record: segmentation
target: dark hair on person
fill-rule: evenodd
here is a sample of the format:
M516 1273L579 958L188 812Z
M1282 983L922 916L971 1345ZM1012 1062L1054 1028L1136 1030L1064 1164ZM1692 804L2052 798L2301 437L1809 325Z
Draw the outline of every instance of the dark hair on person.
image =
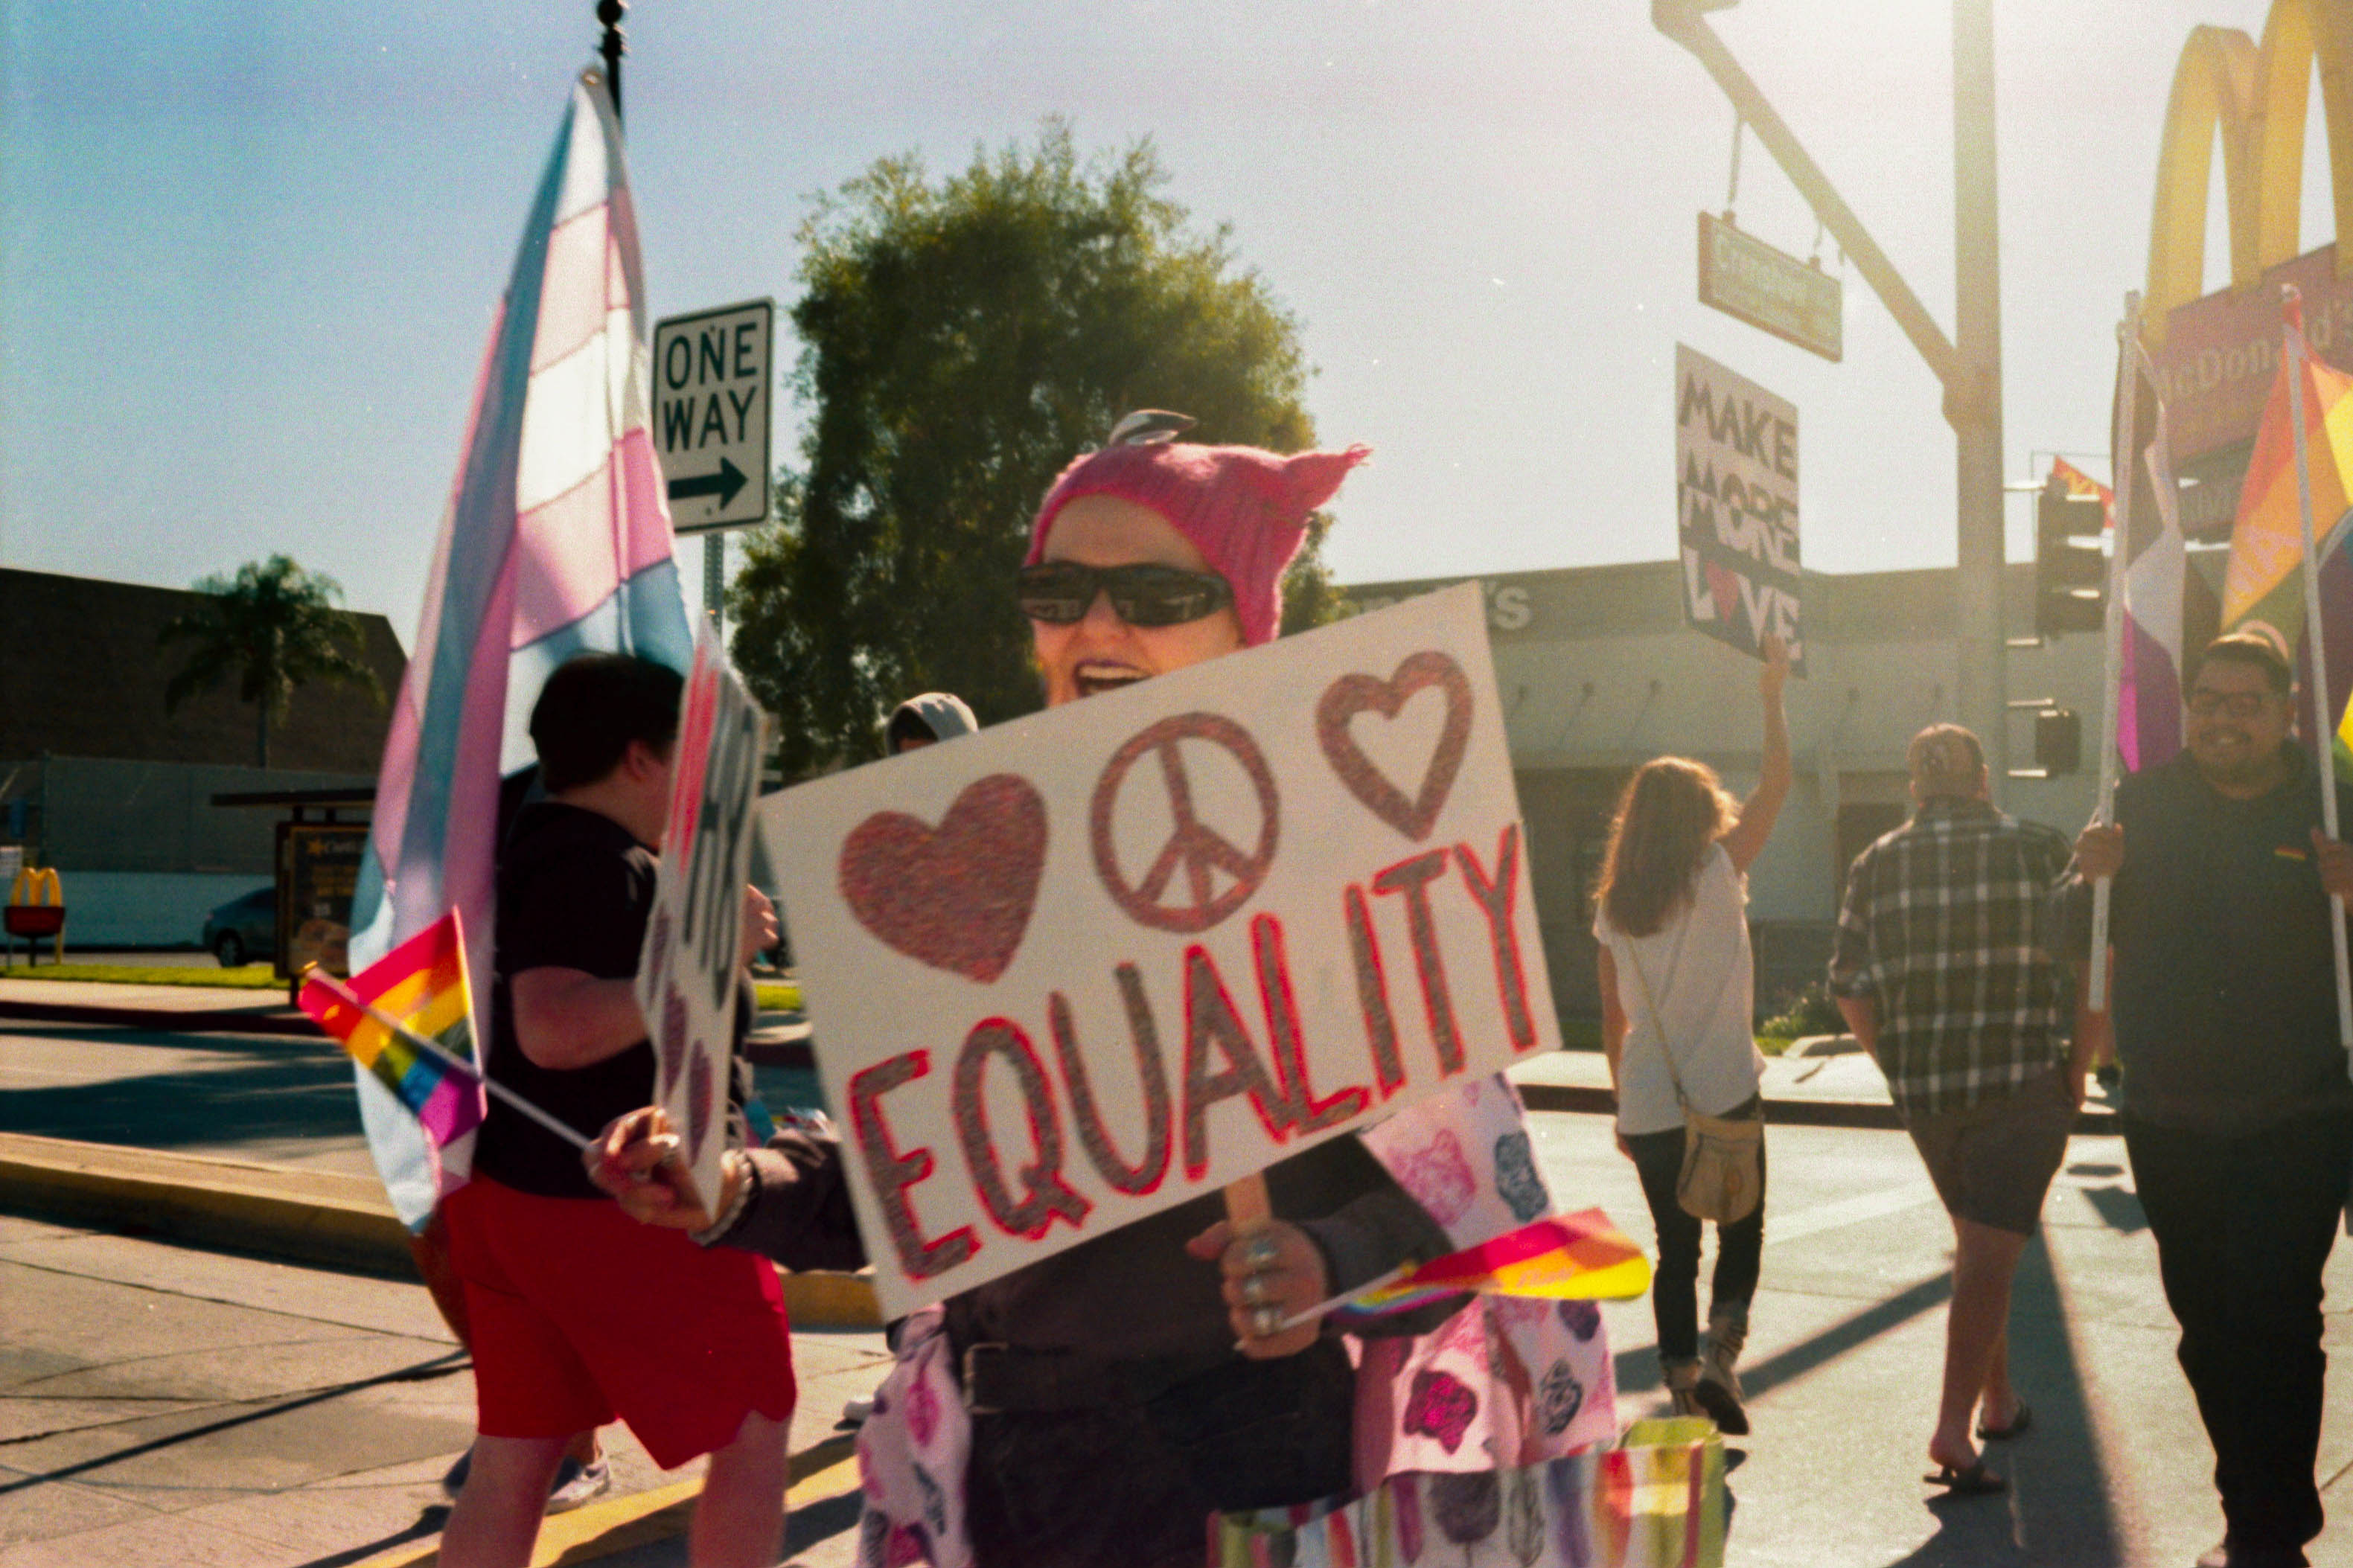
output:
M2274 696L2286 697L2293 691L2294 677L2286 658L2276 645L2267 638L2252 632L2239 631L2216 637L2200 652L2187 685L2192 687L2209 661L2218 660L2258 668L2263 673Z
M1688 898L1705 849L1736 820L1737 805L1710 767L1691 759L1666 756L1643 764L1628 782L1613 818L1595 899L1615 928L1636 938L1656 932Z
M676 739L683 681L681 674L668 667L634 655L591 651L575 656L551 674L533 707L529 730L539 757L543 784L550 793L598 782L612 773L634 741L666 755Z

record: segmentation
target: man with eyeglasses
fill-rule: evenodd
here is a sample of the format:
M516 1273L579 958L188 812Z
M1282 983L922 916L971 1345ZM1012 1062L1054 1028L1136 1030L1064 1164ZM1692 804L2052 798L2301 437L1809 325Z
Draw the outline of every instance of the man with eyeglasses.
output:
M2339 1035L2328 894L2353 897L2353 847L2323 836L2318 770L2310 752L2289 740L2295 688L2288 664L2267 640L2237 633L2210 643L2192 669L2184 753L2128 777L2116 790L2114 826L2085 828L2062 896L2080 940L2088 923L2091 881L2112 878L2113 1029L2123 1074L2123 1126L2137 1192L2157 1244L2165 1293L2182 1331L2178 1352L2217 1456L2215 1477L2227 1527L2223 1542L2199 1560L2202 1568L2300 1566L2324 1520L2315 1474L2323 1404L2322 1277L2353 1170L2353 1083Z

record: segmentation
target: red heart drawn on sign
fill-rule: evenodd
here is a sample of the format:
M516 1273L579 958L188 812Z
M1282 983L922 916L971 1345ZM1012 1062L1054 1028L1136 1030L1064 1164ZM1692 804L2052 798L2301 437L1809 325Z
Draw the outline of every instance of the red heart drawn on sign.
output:
M1389 681L1353 673L1337 679L1319 700L1316 718L1319 744L1341 782L1369 810L1409 838L1419 842L1429 835L1460 771L1470 737L1472 698L1469 681L1457 663L1442 652L1428 649L1405 658ZM1393 721L1414 695L1433 686L1442 692L1448 708L1442 728L1416 795L1410 800L1365 756L1350 731L1350 721L1368 710Z
M844 841L838 866L839 890L860 923L890 947L917 961L986 984L1001 975L1018 949L1033 909L1046 854L1047 819L1043 800L1029 781L1013 774L995 774L973 782L957 795L937 830L904 812L880 813L863 821Z

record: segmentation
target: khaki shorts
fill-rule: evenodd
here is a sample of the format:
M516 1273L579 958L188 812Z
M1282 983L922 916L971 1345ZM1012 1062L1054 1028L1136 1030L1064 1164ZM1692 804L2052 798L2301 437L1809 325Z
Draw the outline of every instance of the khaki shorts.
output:
M1953 1111L1907 1121L1906 1126L1945 1206L1952 1215L2023 1237L2033 1234L2048 1188L2061 1163L2076 1114L2062 1072L2053 1070L2022 1082L2010 1096Z

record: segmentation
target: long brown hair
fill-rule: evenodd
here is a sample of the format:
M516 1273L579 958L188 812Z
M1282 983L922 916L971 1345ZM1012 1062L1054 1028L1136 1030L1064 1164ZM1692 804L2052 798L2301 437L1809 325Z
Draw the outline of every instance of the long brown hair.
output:
M1636 771L1623 790L1611 826L1596 899L1613 926L1625 934L1638 937L1655 933L1690 896L1693 880L1707 847L1736 821L1737 804L1709 766L1684 757L1655 758Z

